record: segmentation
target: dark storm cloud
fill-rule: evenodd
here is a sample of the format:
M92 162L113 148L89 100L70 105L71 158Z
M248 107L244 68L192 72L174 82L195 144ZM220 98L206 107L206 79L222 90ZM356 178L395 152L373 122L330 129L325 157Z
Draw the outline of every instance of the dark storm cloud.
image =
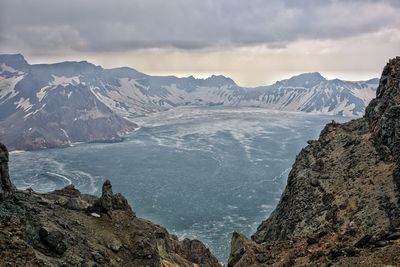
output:
M400 28L399 14L400 10L399 1L372 1L364 0L342 1L306 0L302 1L290 0L267 1L263 0L242 1L236 0L167 0L122 0L118 1L92 0L85 1L79 0L60 1L50 0L1 0L0 5L0 49L27 51L38 54L65 51L97 52L102 51L121 51L142 48L171 47L183 49L213 48L218 47L252 45L266 45L270 47L283 47L289 43L301 39L334 39L377 31L387 28Z

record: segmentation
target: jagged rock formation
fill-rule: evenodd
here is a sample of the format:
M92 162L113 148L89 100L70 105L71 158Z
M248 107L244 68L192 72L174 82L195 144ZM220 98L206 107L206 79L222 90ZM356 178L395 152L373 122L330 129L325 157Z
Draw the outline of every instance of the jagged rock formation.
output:
M400 132L400 56L389 61L382 74L376 97L366 109L366 115L362 118L343 124L332 122L325 127L317 141L309 141L309 145L300 152L289 175L287 186L276 209L267 220L260 225L251 240L237 233L232 236L231 255L228 266L400 266L400 176L399 172Z
M0 172L1 176L0 193L0 266L121 266L220 266L217 260L200 241L186 239L180 242L176 236L169 234L165 228L142 219L137 218L124 197L120 194L113 194L109 180L104 183L102 196L98 198L90 195L82 194L72 186L44 194L35 193L31 190L16 190L10 182L8 172L8 153L4 145L0 144Z
M113 210L129 210L133 213L134 213L129 205L127 200L126 199L121 193L113 194L111 182L108 180L106 180L103 185L102 190L102 196L96 201L91 209L95 212L103 212L109 215L110 217L112 214Z
M389 149L393 158L397 161L396 165L396 169L394 173L394 178L397 188L400 188L400 92L399 88L400 84L400 79L399 75L400 71L400 64L398 58L397 58L390 61L388 65L384 68L377 92L377 96L366 109L366 118L369 122L372 131L373 131L377 144L381 146L382 149Z

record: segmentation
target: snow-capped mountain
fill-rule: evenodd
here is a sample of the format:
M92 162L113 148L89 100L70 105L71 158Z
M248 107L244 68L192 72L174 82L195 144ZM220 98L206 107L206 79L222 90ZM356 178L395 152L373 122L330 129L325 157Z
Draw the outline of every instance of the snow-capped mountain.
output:
M290 111L299 111L328 114L336 115L355 116L361 116L369 102L375 97L377 87L379 83L379 79L373 79L366 81L345 81L337 79L329 80L325 79L322 75L317 73L307 73L292 77L292 78L278 82L270 86L256 88L257 93L247 94L247 99L255 99L259 102L261 107Z
M115 69L106 71L116 78L118 85L114 86L98 85L91 86L92 91L98 99L107 105L117 113L125 117L133 117L155 111L163 110L182 105L213 105L257 107L290 111L299 111L351 116L361 116L366 106L375 95L375 91L379 81L375 79L363 82L353 82L338 80L327 80L318 73L312 73L302 74L269 86L265 86L254 88L245 88L237 86L232 79L222 76L212 76L206 79L195 79L194 77L178 78L172 76L166 77L161 77L142 75L131 69Z
M13 149L30 149L63 145L73 142L116 140L124 132L133 130L137 125L133 122L135 117L158 111L166 110L181 105L215 105L257 107L290 111L298 111L359 116L363 113L367 104L375 95L378 79L361 82L353 82L338 80L327 80L318 73L305 73L271 85L252 88L239 87L232 79L222 76L212 76L206 79L197 79L193 77L179 78L172 76L150 76L129 68L104 69L87 62L65 62L53 64L29 65L21 54L17 55L0 55L0 139Z
M95 96L81 79L95 80L96 73L102 69L86 62L72 62L49 65L29 65L21 55L2 55L0 59L0 140L10 146L11 149L31 149L60 146L75 142L117 140L122 133L133 130L137 125L117 114Z

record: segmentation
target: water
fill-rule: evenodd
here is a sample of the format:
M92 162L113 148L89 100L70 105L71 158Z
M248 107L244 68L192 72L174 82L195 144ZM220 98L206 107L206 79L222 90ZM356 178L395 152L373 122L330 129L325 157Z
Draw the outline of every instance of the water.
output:
M182 107L136 120L143 127L130 135L123 143L105 144L81 144L68 148L47 150L32 152L19 152L11 154L10 170L13 181L20 188L31 187L38 191L49 191L73 183L83 192L95 194L99 194L103 180L108 177L112 182L114 191L124 193L138 216L146 218L165 227L180 238L189 238L202 240L220 260L226 262L229 254L229 244L232 231L237 231L249 236L254 233L257 227L271 212L276 205L285 186L288 173L295 157L309 139L316 139L324 125L333 119L345 122L348 118L297 113L290 113L251 108L230 109L226 108L198 108Z

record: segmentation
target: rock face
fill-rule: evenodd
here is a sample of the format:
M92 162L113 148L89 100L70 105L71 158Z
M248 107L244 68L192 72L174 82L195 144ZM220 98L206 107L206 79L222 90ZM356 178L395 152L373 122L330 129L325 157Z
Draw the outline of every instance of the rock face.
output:
M82 194L72 186L49 193L43 194L36 193L31 190L16 190L9 180L8 169L8 154L4 145L0 144L0 172L1 176L0 221L0 266L166 266L220 266L219 262L201 242L196 240L187 240L179 241L176 236L169 234L166 229L150 222L136 217L125 198L120 194L113 194L110 181L106 181L103 186L103 192L100 198L94 196Z
M289 176L287 186L276 209L267 220L260 225L251 240L237 233L233 235L229 266L382 266L387 265L396 266L400 265L400 208L399 204L400 180L400 73L400 57L390 60L384 69L380 80L376 98L367 106L365 117L343 124L332 122L325 127L317 141L309 141L309 145L303 149L297 157Z
M9 155L7 149L4 145L0 143L0 200L2 200L5 198L9 197L15 191L15 187L12 184L10 180L8 168Z
M389 62L384 69L382 75L377 92L377 96L366 109L366 119L368 120L375 137L376 142L384 149L389 149L396 162L396 169L394 173L394 178L397 188L400 188L400 88L400 79L399 75L400 71L400 63L399 56Z

